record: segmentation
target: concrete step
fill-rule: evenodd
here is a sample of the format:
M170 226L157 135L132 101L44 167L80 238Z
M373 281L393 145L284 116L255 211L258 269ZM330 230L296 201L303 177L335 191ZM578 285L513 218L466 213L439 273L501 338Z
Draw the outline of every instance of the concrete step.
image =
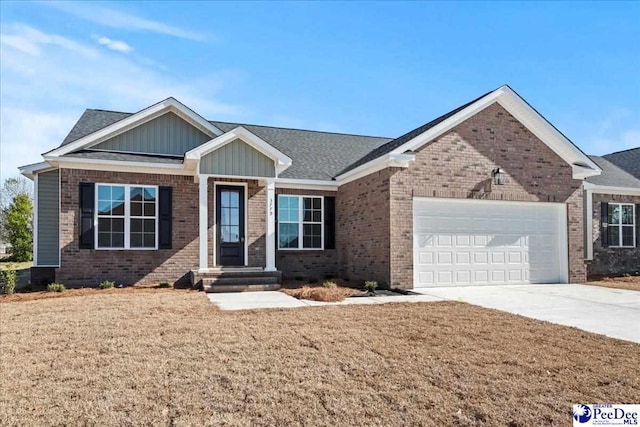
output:
M208 293L240 292L263 291L276 291L280 289L280 284L276 283L262 284L251 284L247 285L235 284L209 284L205 283L203 286L203 290Z
M265 284L279 284L278 277L272 276L260 276L238 277L232 277L222 276L215 278L203 278L202 280L203 284L214 285L242 285Z
M263 286L280 285L282 274L278 271L271 272L265 271L261 268L224 268L217 270L212 270L205 272L191 271L191 283L194 288L206 290L215 287L221 289L227 289L218 292L236 292L246 290L248 286ZM256 290L265 290L263 289L253 289Z

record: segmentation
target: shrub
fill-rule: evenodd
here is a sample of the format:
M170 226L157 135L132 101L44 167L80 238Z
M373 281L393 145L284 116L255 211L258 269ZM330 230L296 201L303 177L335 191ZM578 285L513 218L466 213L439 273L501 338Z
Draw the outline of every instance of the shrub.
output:
M0 270L0 286L5 294L13 294L15 291L15 287L17 279L17 275L16 271L12 269L6 270Z
M61 283L52 283L47 286L47 291L50 292L62 292L66 290L66 287Z
M323 283L323 287L328 288L336 288L337 286L337 284L335 282L331 281L326 281L324 282Z
M13 199L10 205L6 208L2 210L1 220L3 233L11 247L12 258L18 262L32 261L33 231L32 233L33 204L28 194L18 194Z
M365 289L370 292L374 292L378 286L378 283L375 281L366 281L365 284Z
M168 282L160 282L158 285L159 288L170 288L173 286Z
M112 281L105 280L98 286L102 289L106 289L113 288L115 285L116 284Z

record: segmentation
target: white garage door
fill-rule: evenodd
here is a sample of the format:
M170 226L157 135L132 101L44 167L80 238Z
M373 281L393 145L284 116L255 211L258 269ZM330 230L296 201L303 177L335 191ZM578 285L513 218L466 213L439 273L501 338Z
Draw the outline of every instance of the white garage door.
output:
M568 271L566 206L560 203L543 203L414 198L413 218L414 230L414 287L522 283L566 283Z

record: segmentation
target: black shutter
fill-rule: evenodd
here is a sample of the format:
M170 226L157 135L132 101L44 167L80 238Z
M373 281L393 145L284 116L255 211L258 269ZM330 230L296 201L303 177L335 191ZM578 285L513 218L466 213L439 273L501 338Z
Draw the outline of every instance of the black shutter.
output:
M324 197L324 249L335 249L335 243L336 245L335 236L335 197L331 196L332 197Z
M159 199L158 203L159 207L158 217L159 221L158 229L159 234L158 239L159 245L159 249L172 249L172 187L159 187Z
M94 249L94 221L95 199L95 183L80 183L79 205L80 207L79 232L79 249Z
M601 218L600 229L601 247L609 247L608 221L608 203L604 202L601 202Z
M635 207L635 211L636 215L635 222L636 238L635 245L636 247L640 247L640 204L636 204Z

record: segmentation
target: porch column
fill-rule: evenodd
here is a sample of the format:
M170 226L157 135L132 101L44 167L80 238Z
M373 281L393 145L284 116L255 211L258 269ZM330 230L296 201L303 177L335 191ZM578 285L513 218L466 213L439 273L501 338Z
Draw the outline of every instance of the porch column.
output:
M275 240L275 181L271 179L266 182L266 256L265 271L276 271L275 258L276 243Z
M208 178L205 176L199 176L199 253L199 268L200 272L206 272L208 269Z

